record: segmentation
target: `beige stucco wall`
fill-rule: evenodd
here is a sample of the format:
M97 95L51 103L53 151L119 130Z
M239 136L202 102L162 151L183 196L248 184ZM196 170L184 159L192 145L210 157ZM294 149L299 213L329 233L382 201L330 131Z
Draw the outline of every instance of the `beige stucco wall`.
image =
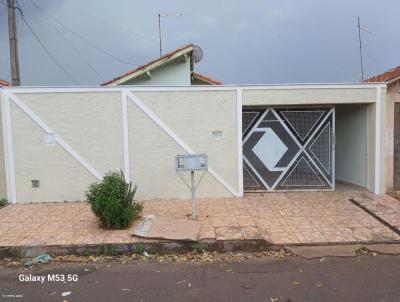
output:
M381 193L387 192L388 188L392 182L393 175L392 174L393 161L393 157L390 151L392 147L393 137L390 137L388 131L388 125L390 129L391 120L388 116L388 110L393 113L393 109L389 101L389 105L386 97L386 88L382 88L380 98L381 96L381 113L380 111L381 120L380 145L379 143L381 158L380 156L381 172L380 185L381 189ZM392 180L387 181L389 177ZM392 113L389 114L392 115Z
M3 138L2 119L2 108L1 104L2 100L1 98L1 94L0 95L0 199L5 198L7 197L6 182L5 171L4 152ZM0 87L0 91L1 93L1 88Z
M100 174L113 170L124 169L123 148L121 90L134 88L120 87L99 91L84 92L84 88L78 92L64 88L58 92L44 92L39 89L24 93L23 89L11 89L18 97ZM237 112L236 87L226 88L210 87L205 90L185 89L174 91L137 91L133 93L164 123L181 139L197 153L205 153L209 155L209 164L221 178L235 190L239 191L238 151ZM11 112L17 195L17 202L80 200L84 199L84 189L97 179L59 145L51 146L42 144L44 131L17 106L12 103ZM131 177L138 185L137 199L166 198L189 198L189 191L175 172L174 156L186 152L135 104L128 99L128 117L130 168ZM243 106L357 103L368 103L368 189L373 191L375 184L375 111L376 87L352 88L249 89L243 88ZM386 90L382 88L381 124L382 122L381 142L382 186L386 189L389 170L386 166L388 160L387 153L387 136L390 131L387 124L390 108L385 103ZM198 197L226 197L233 194L211 175L207 174L199 186ZM214 130L223 132L223 139L216 141L212 134ZM40 179L40 188L35 189L31 188L31 179ZM0 180L0 188L5 188L5 182ZM0 172L5 171L0 162ZM4 150L1 146L0 157Z
M56 133L99 173L103 175L109 171L123 169L123 142L121 92L103 92L61 93L16 93L17 97L22 101L48 126ZM197 152L209 154L210 167L238 192L237 117L236 91L190 92L135 93L145 104L187 144ZM44 145L43 140L44 131L27 115L16 104L12 103L11 111L15 166L17 202L56 201L83 200L85 188L97 179L59 145ZM174 156L178 154L185 154L184 150L174 141L134 103L128 99L128 112L130 167L131 178L138 184L137 198L142 199L165 198L186 198L190 196L189 191L175 172ZM233 195L225 187L212 176L207 174L202 181L198 190L198 197L224 197ZM223 131L223 140L214 140L212 134L213 130ZM32 188L31 180L40 180L40 188Z
M89 162L95 170L102 174L123 167L121 107L120 93L96 93L16 94L22 101L85 160ZM11 110L13 134L17 198L18 202L45 201L82 200L84 191L88 184L96 180L94 176L85 169L69 154L60 145L43 145L43 138L44 131L12 102ZM40 188L35 189L31 187L31 179L40 179Z
M209 166L233 188L238 192L237 147L237 132L236 91L193 91L191 92L138 92L134 94L147 106L166 124L171 128L173 132L197 153L206 153L209 157ZM133 163L131 161L131 172L139 185L138 196L151 198L166 197L188 198L191 194L175 172L174 157L178 154L185 154L184 150L179 146L168 136L134 104L130 102L128 107L129 113L129 124L130 152ZM197 196L202 197L223 196L233 196L228 190L211 175L207 174L199 186ZM223 131L223 139L215 140L212 134L214 130ZM146 183L147 175L151 175L151 181ZM198 177L202 173L196 173Z
M243 90L243 105L267 105L310 104L324 104L347 103L362 103L375 102L376 96L376 88L339 88L341 89L333 88L321 88L287 89L282 87L278 89L259 89Z

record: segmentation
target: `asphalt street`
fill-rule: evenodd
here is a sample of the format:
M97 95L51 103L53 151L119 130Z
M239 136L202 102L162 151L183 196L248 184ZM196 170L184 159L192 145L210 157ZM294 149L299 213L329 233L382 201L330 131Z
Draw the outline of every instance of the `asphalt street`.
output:
M366 255L352 258L334 258L304 259L300 257L287 257L280 259L269 257L247 260L239 263L235 262L176 264L148 263L140 261L131 264L108 263L100 265L72 263L52 264L28 270L20 268L5 268L0 271L0 301L158 301L265 301L269 302L292 301L400 301L400 256L379 255L375 256Z

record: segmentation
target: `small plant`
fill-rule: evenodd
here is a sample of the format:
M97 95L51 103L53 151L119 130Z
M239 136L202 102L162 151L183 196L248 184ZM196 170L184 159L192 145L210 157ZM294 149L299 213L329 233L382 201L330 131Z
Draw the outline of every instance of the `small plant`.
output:
M119 172L111 172L105 175L102 181L91 184L85 193L87 201L90 203L92 212L99 218L102 225L107 228L116 229L124 229L130 224L133 219L137 218L143 209L143 204L134 201L134 196L136 192L137 186L132 187L132 182L126 183L123 171Z
M112 244L112 245L106 247L106 255L112 255L114 256L118 254L118 251L116 246Z
M141 255L143 255L144 251L145 253L145 248L143 244L139 243L135 245L134 244L133 250L134 254Z
M199 253L201 252L205 252L207 248L207 245L201 242L197 242L193 244L192 243L192 247L195 252Z
M7 199L3 198L1 199L0 200L0 208L6 206L8 203Z
M89 249L85 249L83 253L83 256L87 256L85 257L91 256L92 253L91 252Z

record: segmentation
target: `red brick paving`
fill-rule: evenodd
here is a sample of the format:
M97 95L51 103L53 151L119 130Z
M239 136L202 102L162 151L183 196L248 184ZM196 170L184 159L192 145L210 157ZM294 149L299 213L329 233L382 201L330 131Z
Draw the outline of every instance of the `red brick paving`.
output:
M198 218L201 225L199 239L235 240L256 239L264 239L275 244L369 242L398 241L400 236L384 226L365 212L348 201L349 197L355 199L393 225L400 229L400 202L388 196L379 197L370 193L359 191L348 192L305 192L248 194L243 198L204 199L197 200ZM86 203L43 203L10 205L0 210L0 246L93 244L108 243L124 243L145 241L129 235L127 230L103 230L98 224L97 220ZM150 214L187 219L191 212L191 203L186 200L155 200L145 202L144 214Z

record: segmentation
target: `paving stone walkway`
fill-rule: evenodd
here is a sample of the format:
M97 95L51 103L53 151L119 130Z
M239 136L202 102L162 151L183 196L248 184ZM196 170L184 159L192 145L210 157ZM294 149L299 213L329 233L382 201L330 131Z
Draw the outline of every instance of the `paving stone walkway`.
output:
M264 239L274 244L309 244L400 241L400 236L348 200L353 198L390 223L400 229L400 202L388 196L379 197L371 193L358 191L348 192L307 192L248 194L243 198L207 199L199 199L197 203L198 219L201 225L199 239L234 240ZM86 203L77 202L75 203L44 203L11 205L0 209L0 246L64 245L75 244L126 243L144 241L128 234L127 230L103 230L98 224L97 220ZM145 202L144 213L177 218L189 219L192 204L186 200L154 200Z

